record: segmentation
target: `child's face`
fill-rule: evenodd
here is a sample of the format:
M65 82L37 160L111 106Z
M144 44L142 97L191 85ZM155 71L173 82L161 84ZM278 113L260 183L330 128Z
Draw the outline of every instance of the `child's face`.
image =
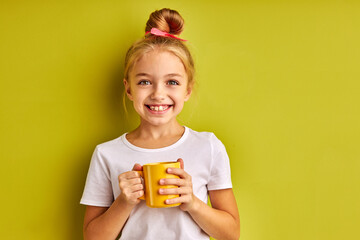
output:
M156 126L167 124L172 124L176 122L176 117L181 111L184 105L184 102L188 100L191 94L191 88L188 84L187 74L181 60L172 53L165 51L161 52L157 51L152 51L142 56L135 64L129 76L129 80L124 80L126 91L129 98L133 103L135 110L140 116L143 122Z

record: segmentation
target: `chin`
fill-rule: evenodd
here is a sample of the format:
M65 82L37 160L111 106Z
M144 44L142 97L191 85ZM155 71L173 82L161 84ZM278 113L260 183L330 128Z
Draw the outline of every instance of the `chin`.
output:
M150 125L157 127L158 127L171 124L174 120L173 119L145 119L147 118L143 119L143 121ZM176 120L175 118L175 122Z

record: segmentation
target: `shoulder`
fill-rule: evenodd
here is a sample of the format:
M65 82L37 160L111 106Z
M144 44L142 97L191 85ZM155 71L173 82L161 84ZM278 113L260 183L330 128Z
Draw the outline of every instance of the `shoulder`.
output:
M117 149L121 149L125 144L124 145L123 139L125 135L126 134L124 134L119 137L105 142L101 143L96 146L95 151L100 152L107 152L112 151Z
M118 159L126 153L123 141L121 140L122 136L118 137L118 138L101 143L96 146L91 159L91 164L95 167L100 167L105 170L108 174L110 171L111 166L112 166L116 163Z
M192 129L188 128L189 132L189 139L193 140L191 141L195 141L198 143L206 143L210 145L215 148L221 147L222 148L224 147L223 143L220 140L213 132L203 131L196 131Z

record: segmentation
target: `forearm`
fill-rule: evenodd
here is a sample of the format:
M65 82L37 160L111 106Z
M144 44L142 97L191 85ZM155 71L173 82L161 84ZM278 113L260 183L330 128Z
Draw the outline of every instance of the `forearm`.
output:
M194 207L189 211L189 213L193 219L202 229L205 232L210 236L219 240L235 239L237 240L239 239L240 231L239 220L234 216L225 211L219 210L211 207L206 204L199 199L195 197Z
M100 239L105 240L109 239L114 240L119 234L126 222L128 218L133 207L128 205L119 199L117 199L106 212L94 219L86 226L84 226L84 240Z

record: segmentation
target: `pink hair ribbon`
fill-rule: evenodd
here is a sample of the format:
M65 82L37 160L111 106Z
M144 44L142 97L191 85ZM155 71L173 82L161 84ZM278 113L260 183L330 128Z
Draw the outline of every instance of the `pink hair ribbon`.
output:
M174 35L168 33L160 30L156 28L152 28L151 31L148 31L144 34L148 35L147 34L151 33L152 35L164 37L168 37L177 39L181 41L187 41L187 40L179 38Z

